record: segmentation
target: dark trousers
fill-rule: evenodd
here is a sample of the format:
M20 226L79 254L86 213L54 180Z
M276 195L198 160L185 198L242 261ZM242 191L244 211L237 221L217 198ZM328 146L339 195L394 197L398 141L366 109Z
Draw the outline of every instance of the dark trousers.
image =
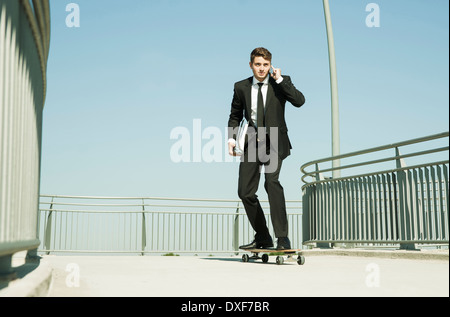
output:
M250 159L247 150L242 157L239 170L239 179L238 194L243 203L249 220L256 234L255 239L260 240L268 236L269 232L263 210L256 194L258 189L263 165L264 167L265 181L264 186L267 193L269 201L271 218L276 238L288 236L288 224L284 191L279 181L279 176L282 164L282 160L279 158L277 153L272 152L274 156L270 156L270 160L266 157L262 160L258 154L255 159Z

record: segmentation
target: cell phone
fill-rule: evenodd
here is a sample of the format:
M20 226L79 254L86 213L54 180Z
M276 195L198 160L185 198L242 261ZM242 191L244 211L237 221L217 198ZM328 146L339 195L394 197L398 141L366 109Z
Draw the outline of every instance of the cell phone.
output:
M273 69L275 68L272 63L271 66L269 70L269 73L272 77L273 73Z

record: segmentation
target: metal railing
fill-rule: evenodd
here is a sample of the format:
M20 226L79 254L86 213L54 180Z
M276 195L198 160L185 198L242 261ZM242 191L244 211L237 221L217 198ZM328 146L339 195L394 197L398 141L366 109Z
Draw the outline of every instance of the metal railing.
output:
M11 258L13 254L19 251L36 249L39 244L37 236L37 221L39 194L42 123L42 115L45 97L46 85L46 72L50 34L50 17L48 0L33 0L32 4L25 0L12 1L6 0L0 0L0 274L8 275L13 274L11 268Z
M157 254L237 253L239 245L252 241L254 234L241 203L237 200L197 199L147 197L102 197L42 195L40 204L39 235L42 242L38 251L45 253L65 252L63 253L104 253ZM287 205L291 239L294 245L301 245L301 201L287 201ZM268 227L271 228L270 218L267 214ZM265 209L269 210L266 202L262 202Z
M400 244L401 248L408 249L415 248L415 244L449 244L449 230L448 195L449 191L448 174L448 140L449 132L443 133L323 159L310 162L301 167L305 184L302 188L303 192L303 239L305 244L339 243L362 244ZM337 168L319 168L319 164L332 162L337 159L349 159L358 157L356 162L338 167L342 170L353 169L396 161L396 168L387 169L379 167L374 171L359 173L334 179L322 175L327 172L331 172ZM361 162L359 156L377 154L383 157ZM411 166L406 166L405 158L417 161ZM395 155L386 155L383 151L395 149ZM412 152L401 155L400 146L404 152L413 146ZM313 171L307 172L306 168L315 166ZM424 155L428 155L427 163L424 163ZM420 147L419 152L414 147Z

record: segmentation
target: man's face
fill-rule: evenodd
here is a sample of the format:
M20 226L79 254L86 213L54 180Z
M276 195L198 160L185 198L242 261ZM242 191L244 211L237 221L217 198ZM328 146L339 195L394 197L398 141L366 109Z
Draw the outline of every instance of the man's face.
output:
M260 56L258 56L254 58L253 62L250 62L250 67L252 70L255 77L258 81L262 81L266 78L269 73L271 65L271 61L267 60Z

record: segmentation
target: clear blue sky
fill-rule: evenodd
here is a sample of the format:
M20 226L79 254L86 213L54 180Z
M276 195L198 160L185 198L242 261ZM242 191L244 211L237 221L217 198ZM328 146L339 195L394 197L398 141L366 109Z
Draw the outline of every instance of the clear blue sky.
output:
M176 141L170 139L170 132L177 127L185 127L193 133L193 119L201 119L203 129L214 126L224 133L229 114L234 82L252 76L248 64L250 51L262 45L273 53L273 65L292 77L295 86L306 95L306 104L300 109L287 105L286 116L293 149L292 154L284 163L281 176L287 199L301 199L301 164L331 155L331 126L328 54L322 1L300 0L259 1L253 0L212 1L208 0L137 0L127 1L87 0L67 1L51 1L52 30L50 55L48 63L48 86L44 117L41 184L41 194L80 195L189 197L237 199L238 163L173 163L170 157L170 149ZM341 154L442 132L449 130L449 2L445 0L398 0L392 1L330 0L335 41L339 89ZM376 2L380 8L380 28L366 27L366 4ZM77 3L80 9L80 28L66 27L66 4ZM266 198L262 181L259 194Z

